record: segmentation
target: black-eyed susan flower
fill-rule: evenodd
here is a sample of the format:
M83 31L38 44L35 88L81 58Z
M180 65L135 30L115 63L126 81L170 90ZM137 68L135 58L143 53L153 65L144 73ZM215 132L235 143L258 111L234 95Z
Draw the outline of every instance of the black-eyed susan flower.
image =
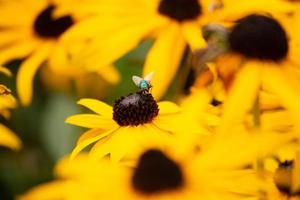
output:
M89 153L94 157L99 158L109 154L113 160L118 161L125 156L133 155L139 148L151 145L160 144L164 146L174 139L174 134L186 129L193 130L196 134L198 125L187 116L182 116L180 108L174 103L165 101L157 103L150 92L142 90L122 97L115 101L114 107L112 107L100 101L93 99L82 99L77 103L88 108L97 114L81 114L72 116L67 118L66 122L75 125L92 129L82 135L78 141L77 145L70 156L73 158L83 149L89 145L97 142Z
M290 111L294 118L297 119L300 112L299 107L300 97L298 93L299 85L297 71L300 65L298 59L297 54L300 48L298 41L299 37L293 33L299 33L297 26L293 26L300 21L296 18L289 19L282 15L275 15L271 16L258 14L251 14L237 20L230 30L229 39L230 52L225 55L220 57L217 62L218 66L224 71L233 69L237 71L236 75L232 73L228 76L229 83L233 82L228 95L224 108L224 112L223 121L220 129L227 130L234 123L243 120L243 116L252 108L261 88L266 91L277 96L281 104Z
M0 5L1 11L0 17L1 19L0 24L1 28L0 33L0 64L2 65L12 60L19 59L23 59L23 60L17 75L17 90L22 103L23 105L28 105L32 99L33 83L34 76L39 68L41 66L45 63L57 74L67 74L73 78L78 74L82 74L85 70L76 68L76 64L69 62L69 54L62 41L64 36L80 19L68 14L61 16L56 16L55 13L56 8L65 3L69 5L73 1L62 1L42 0L37 2L29 0L13 0L11 1L2 1ZM79 44L72 40L74 50ZM113 71L112 75L115 79L117 73L109 68L109 71ZM18 16L11 14L15 12Z
M90 17L81 23L73 32L69 34L69 37L78 40L88 40L91 42L79 54L74 56L78 62L88 61L82 64L93 70L113 62L137 46L141 40L149 38L155 38L155 41L146 58L144 69L144 75L155 70L156 76L153 80L153 84L156 86L152 93L155 98L159 98L166 92L178 69L184 54L187 45L193 50L205 47L206 43L202 35L201 27L209 22L217 21L217 19L233 17L231 15L249 11L274 10L285 10L288 6L286 2L275 0L269 1L267 4L260 1L245 1L227 0L223 1L201 0L155 0L150 2L134 0L128 1L122 1L115 0L111 1L101 1L97 2L93 1L85 6L81 4L77 5L79 15L83 15L84 11ZM215 18L214 11L224 10L220 16ZM89 57L89 59L82 59L85 57ZM100 25L95 27L96 23Z
M260 195L261 183L254 170L242 168L252 163L259 153L266 155L275 147L289 140L290 138L272 134L272 141L267 145L265 145L271 135L267 134L239 134L237 138L235 132L226 137L214 137L207 143L201 146L197 152L191 152L184 154L178 150L178 145L172 146L172 145L167 148L150 147L138 152L138 156L133 168L129 167L104 160L95 160L85 155L80 155L71 162L67 159L61 162L56 169L56 174L60 177L57 180L33 189L23 196L21 200L50 199L69 199L73 200L82 199L92 200L101 198L110 199L129 199L133 200L156 199L187 199L191 200L196 199L224 199L228 200L251 199L256 199ZM247 144L247 149L244 150L245 144ZM280 138L284 140L277 140Z

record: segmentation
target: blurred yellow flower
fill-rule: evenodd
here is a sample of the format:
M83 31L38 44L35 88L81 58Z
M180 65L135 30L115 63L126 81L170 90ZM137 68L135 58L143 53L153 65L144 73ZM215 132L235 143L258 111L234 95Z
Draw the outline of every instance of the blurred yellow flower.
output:
M149 38L155 38L155 42L149 51L144 66L144 76L153 70L157 73L152 82L156 86L153 90L153 94L156 99L162 97L167 90L177 72L187 46L188 45L193 50L205 47L206 43L202 35L201 28L209 22L213 22L223 18L229 18L233 15L239 14L251 11L253 12L257 11L282 10L286 9L287 5L284 1L276 0L268 1L267 5L259 1L245 1L227 0L223 1L201 0L154 0L150 1L140 0L121 1L119 0L113 0L109 1L92 1L83 5L79 3L76 9L72 9L75 14L82 16L88 16L86 20L82 21L73 31L69 32L70 46L72 46L72 40L89 40L90 42L80 53L74 56L78 63L82 62L84 66L95 70L113 62L133 49L143 40ZM89 60L84 58L89 56Z
M248 199L256 199L260 196L261 182L254 170L248 169L241 170L248 165L259 155L268 155L276 147L289 140L289 137L283 137L279 134L270 134L266 133L256 134L238 134L235 132L226 137L222 136L216 136L211 138L207 144L200 146L200 151L183 154L178 150L177 145L162 149L156 146L147 148L138 153L139 155L133 167L129 167L120 163L116 164L107 160L95 160L85 155L78 155L71 163L68 158L64 160L57 165L56 172L58 179L52 182L36 187L19 198L22 200L42 200L46 199L50 200L59 199L79 200L84 199L92 200L97 199L129 199L133 200L156 199L186 199L190 200L197 199L224 199L229 200Z
M233 26L229 35L230 52L218 58L217 64L221 74L225 71L225 84L230 84L229 94L224 105L224 114L220 128L221 132L225 132L229 130L232 125L243 120L245 115L253 106L258 97L258 93L261 88L266 91L277 97L281 105L288 109L290 113L295 120L299 119L300 107L300 96L298 91L300 88L298 71L300 66L298 58L300 47L297 24L300 22L297 18L288 18L284 15L273 15L273 16L257 14L252 14L237 20L236 24ZM300 121L296 121L297 125L300 125Z
M22 104L27 105L31 102L33 90L33 82L34 76L39 68L45 63L54 71L58 74L66 74L70 77L75 78L79 74L85 73L85 69L80 69L73 63L69 63L69 54L62 41L66 33L75 26L80 19L75 18L71 15L55 16L55 11L57 7L65 3L69 5L73 1L67 0L63 1L45 0L34 1L32 0L13 0L9 1L1 1L0 6L1 11L0 16L0 24L1 28L0 33L0 64L2 65L10 61L17 59L24 59L21 64L20 68L17 75L17 90ZM113 68L109 68L109 70L104 73L99 72L113 82L119 79L117 71ZM72 41L74 50L79 45L76 41Z

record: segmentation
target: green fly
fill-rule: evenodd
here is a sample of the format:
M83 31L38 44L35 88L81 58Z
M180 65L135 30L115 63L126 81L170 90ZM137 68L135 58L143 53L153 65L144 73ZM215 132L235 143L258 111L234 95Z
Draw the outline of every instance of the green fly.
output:
M153 77L154 73L155 72L151 72L148 74L143 78L142 78L138 76L133 76L132 79L136 86L139 87L140 91L142 91L144 93L149 93L150 88L152 88L152 85L150 83Z

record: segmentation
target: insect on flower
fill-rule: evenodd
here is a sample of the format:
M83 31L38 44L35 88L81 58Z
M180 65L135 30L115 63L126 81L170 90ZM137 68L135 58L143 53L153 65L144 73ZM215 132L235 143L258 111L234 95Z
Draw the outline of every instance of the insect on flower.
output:
M154 73L155 72L151 72L148 74L143 78L142 78L138 76L133 76L132 79L136 86L138 86L141 92L142 91L144 93L149 93L150 88L152 88L152 85L150 83L153 77Z

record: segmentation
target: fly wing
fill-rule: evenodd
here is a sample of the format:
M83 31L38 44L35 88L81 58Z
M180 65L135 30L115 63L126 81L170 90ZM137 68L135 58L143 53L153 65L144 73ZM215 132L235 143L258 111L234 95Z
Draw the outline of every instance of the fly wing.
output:
M154 72L151 72L145 76L144 79L145 80L148 82L152 82L151 81L154 75Z
M136 76L132 76L132 79L135 84L135 85L139 87L140 83L143 79L140 77Z

